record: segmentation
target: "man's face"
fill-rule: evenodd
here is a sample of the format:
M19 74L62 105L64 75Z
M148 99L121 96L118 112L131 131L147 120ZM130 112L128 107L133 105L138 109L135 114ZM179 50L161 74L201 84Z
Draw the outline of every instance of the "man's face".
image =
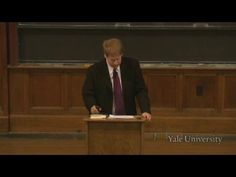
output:
M111 67L116 68L121 64L122 59L122 55L118 55L112 56L111 55L107 56L105 54L105 57L108 63Z

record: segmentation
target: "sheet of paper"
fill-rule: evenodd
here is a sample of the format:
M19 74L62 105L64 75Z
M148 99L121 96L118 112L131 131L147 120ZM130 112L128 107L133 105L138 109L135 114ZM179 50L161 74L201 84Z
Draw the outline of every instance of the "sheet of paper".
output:
M101 114L91 114L90 117L90 119L103 119L107 118L107 115Z
M110 114L108 118L114 119L112 118L116 119L114 118L125 119L133 119L136 117L132 115L112 115Z

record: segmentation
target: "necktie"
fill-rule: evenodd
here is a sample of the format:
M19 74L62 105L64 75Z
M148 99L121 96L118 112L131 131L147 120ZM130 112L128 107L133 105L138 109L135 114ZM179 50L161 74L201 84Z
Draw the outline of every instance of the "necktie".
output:
M123 96L120 82L118 74L115 68L113 71L113 77L114 91L113 89L114 94L114 98L115 112L116 115L125 115L125 111L124 104Z

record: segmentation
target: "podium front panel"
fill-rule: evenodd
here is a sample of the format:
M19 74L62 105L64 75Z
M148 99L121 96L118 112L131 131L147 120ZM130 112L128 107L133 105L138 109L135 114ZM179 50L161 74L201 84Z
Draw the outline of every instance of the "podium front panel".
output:
M142 152L143 125L143 121L119 121L115 120L117 121L87 121L88 127L88 139L87 137L88 145L88 153L91 154L100 154L115 155L120 154L118 155L135 154L141 154Z

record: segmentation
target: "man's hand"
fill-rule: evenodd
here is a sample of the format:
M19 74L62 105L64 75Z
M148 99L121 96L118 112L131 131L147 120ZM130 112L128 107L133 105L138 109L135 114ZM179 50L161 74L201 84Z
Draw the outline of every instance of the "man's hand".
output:
M142 117L147 120L150 121L151 119L151 114L146 112L144 112L143 114L142 112Z
M90 110L91 114L95 114L100 113L101 109L99 106L93 105Z

